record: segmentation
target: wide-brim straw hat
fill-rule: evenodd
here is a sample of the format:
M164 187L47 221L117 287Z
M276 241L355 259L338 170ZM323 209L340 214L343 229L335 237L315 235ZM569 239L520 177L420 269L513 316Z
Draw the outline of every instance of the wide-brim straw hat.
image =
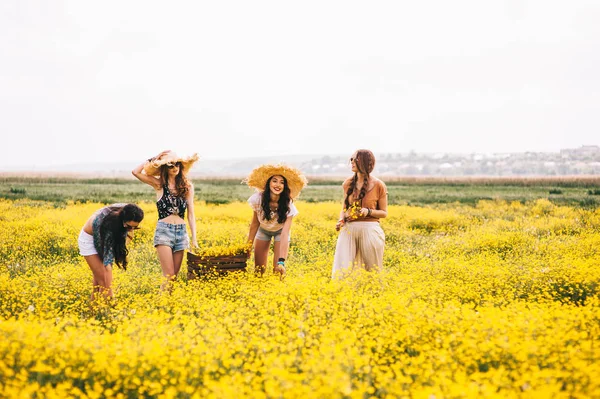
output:
M196 153L188 157L182 157L178 156L175 152L170 151L159 158L146 162L144 169L145 174L151 176L159 176L160 174L161 167L166 164L174 164L178 162L182 163L182 173L187 174L192 166L199 158L198 154Z
M300 194L301 190L307 185L308 181L301 171L288 165L282 164L264 164L254 169L243 182L244 183L259 190L264 190L266 183L270 177L277 175L283 176L287 181L288 186L290 190L290 197L293 199L297 198Z

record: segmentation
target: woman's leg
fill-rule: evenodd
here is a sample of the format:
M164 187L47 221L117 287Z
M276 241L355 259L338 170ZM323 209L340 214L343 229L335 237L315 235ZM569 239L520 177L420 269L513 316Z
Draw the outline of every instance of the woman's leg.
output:
M264 272L266 267L269 248L270 246L270 241L255 239L254 243L255 263L255 269L262 275Z
M91 300L94 301L98 299L98 294L104 296L104 298L109 299L113 297L112 286L112 267L105 267L98 254L94 255L84 256L84 257L93 274L93 288L91 296Z
M175 238L175 242L173 248L172 246L173 252L172 256L173 262L173 266L174 276L176 277L180 270L182 263L185 251L185 249L188 249L190 245L189 238L185 229L185 225L180 225L181 228L176 231Z
M181 249L181 251L174 252L172 257L173 257L174 274L175 278L178 274L180 270L182 263L185 251Z
M383 263L383 256L385 244L385 235L379 224L380 223L368 222L373 224L370 225L361 232L360 255L365 268L368 271L381 271Z
M354 234L354 226L349 222L345 227L340 230L336 246L332 271L332 278L342 277L350 272L355 260L357 251Z
M161 285L161 291L165 290L169 285L171 281L175 277L174 262L174 255L170 246L164 245L157 245L156 248L161 266L162 271L164 279L163 283Z

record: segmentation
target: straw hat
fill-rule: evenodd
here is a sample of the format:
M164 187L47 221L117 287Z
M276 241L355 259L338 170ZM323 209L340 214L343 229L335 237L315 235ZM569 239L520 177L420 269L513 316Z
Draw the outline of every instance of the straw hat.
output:
M283 176L287 181L288 186L290 190L290 196L293 200L298 197L301 191L308 183L306 178L301 171L293 167L283 164L266 164L255 168L243 182L249 186L260 190L264 190L266 183L271 176L278 175Z
M155 159L146 163L143 169L146 175L153 176L159 176L160 174L161 166L167 164L174 164L178 162L182 163L182 173L187 174L192 166L199 158L198 154L194 153L193 155L186 158L180 157L174 152L170 151L169 152L157 159Z

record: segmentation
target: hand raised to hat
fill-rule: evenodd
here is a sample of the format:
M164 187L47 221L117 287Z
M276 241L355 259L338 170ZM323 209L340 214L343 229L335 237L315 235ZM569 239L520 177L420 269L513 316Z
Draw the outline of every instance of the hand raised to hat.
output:
M163 151L156 156L155 159L159 159L163 157L165 155L171 152L171 150L165 150Z
M157 156L149 158L147 161L148 162L152 162L159 159L163 156L172 151L170 150L167 150L160 152Z

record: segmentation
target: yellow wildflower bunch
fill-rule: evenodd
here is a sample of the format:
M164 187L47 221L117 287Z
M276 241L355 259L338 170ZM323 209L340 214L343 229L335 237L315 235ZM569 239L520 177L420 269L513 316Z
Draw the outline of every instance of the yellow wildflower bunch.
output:
M360 216L361 207L359 201L354 201L350 206L350 207L344 210L347 218L354 220L358 219Z
M247 243L243 244L239 243L240 244L223 245L219 245L207 246L195 249L193 253L198 256L203 257L232 256L245 254L249 252L252 248L252 243Z

